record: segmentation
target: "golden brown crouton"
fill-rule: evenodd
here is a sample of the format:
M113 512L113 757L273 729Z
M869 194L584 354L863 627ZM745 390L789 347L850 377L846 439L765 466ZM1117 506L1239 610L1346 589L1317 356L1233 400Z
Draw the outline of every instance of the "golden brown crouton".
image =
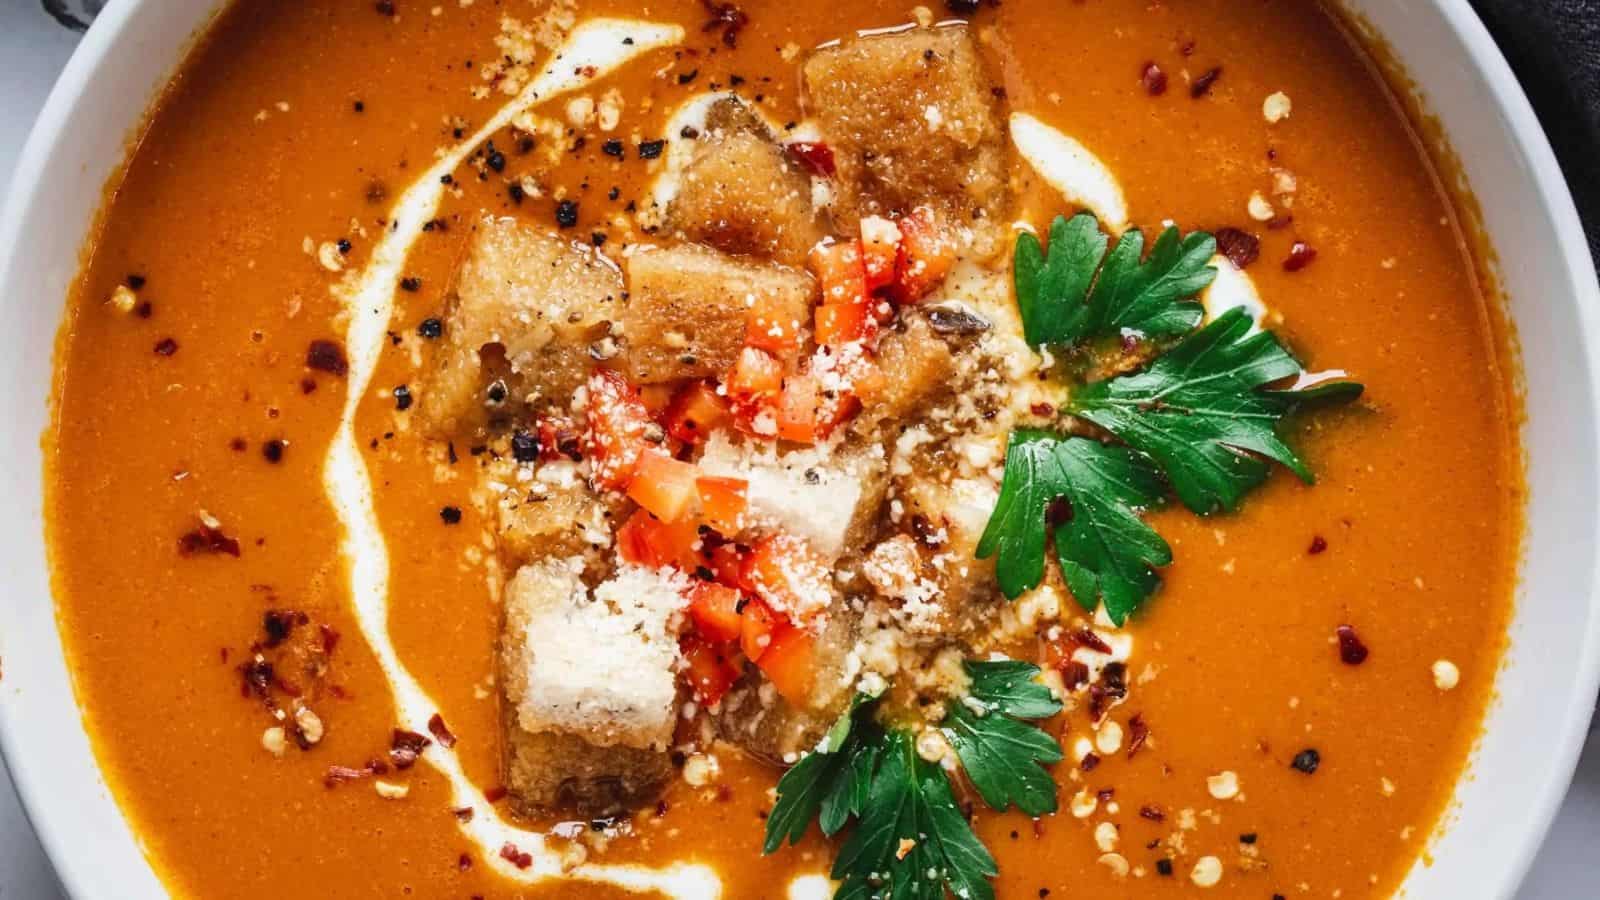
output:
M731 367L744 343L751 308L759 301L775 312L788 327L799 331L809 323L814 286L808 274L781 266L737 259L697 245L644 249L628 259L628 299L621 315L626 343L624 359L631 381L648 384L687 378L721 376Z
M883 596L897 604L897 617L908 631L932 637L958 637L989 616L999 597L994 558L977 560L976 548L997 497L991 484L962 478L947 482L941 474L930 472L919 472L896 479L894 492L903 505L902 520L916 536L912 544L898 538L874 548L863 571ZM913 575L907 550L916 551L918 564Z
M615 492L595 492L569 462L560 461L543 463L538 478L526 483L517 483L501 495L498 506L498 536L501 559L513 568L546 557L563 558L588 554L597 547L607 547L618 522L616 516L623 502Z
M589 819L625 814L654 798L673 771L668 753L624 747L597 747L573 735L550 733L532 733L513 726L508 729L505 759L505 782L513 807L520 813L530 816L553 810L569 811Z
M733 254L763 256L788 266L803 267L809 249L825 235L811 200L811 181L765 133L765 128L736 101L719 102L712 111L693 157L681 174L679 190L668 211L667 225L681 237ZM744 115L716 115L720 109L736 106Z
M456 279L442 343L434 355L418 406L427 428L440 436L469 432L532 404L564 403L595 365L590 348L605 339L620 308L622 273L593 249L507 218L488 217L480 223Z
M971 35L965 26L944 26L853 38L813 52L803 70L807 100L833 153L837 169L834 220L848 232L862 215L904 212L923 204L933 205L947 222L972 229L968 236L981 256L997 250L1007 201L1003 132L997 101Z
M869 427L876 423L909 424L915 421L944 395L953 390L957 376L956 359L946 342L936 333L923 316L908 312L903 317L903 329L885 334L878 349L878 362L887 379L883 394L864 408L862 424Z

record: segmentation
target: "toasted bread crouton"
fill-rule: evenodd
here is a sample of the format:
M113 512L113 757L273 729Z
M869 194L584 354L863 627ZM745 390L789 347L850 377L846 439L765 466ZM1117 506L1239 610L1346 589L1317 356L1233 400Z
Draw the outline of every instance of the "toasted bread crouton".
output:
M977 560L976 548L997 498L993 485L982 481L959 478L946 482L933 473L919 472L896 479L895 494L902 504L902 521L923 535L919 538L892 538L874 547L863 566L863 575L896 609L895 617L907 632L928 637L958 637L987 616L999 599L994 558Z
M723 698L719 724L724 738L761 757L777 763L792 763L796 754L813 749L849 703L856 674L852 656L860 629L859 615L846 606L836 605L814 643L815 685L810 702L801 707L784 700L758 673L753 672Z
M914 422L957 386L957 361L945 340L937 334L922 315L907 311L902 317L903 329L884 334L878 349L878 364L888 376L883 393L863 408L862 423L868 426L882 422L901 424Z
M547 557L564 558L594 554L598 549L610 546L617 521L616 516L623 501L617 492L598 492L592 489L573 463L565 461L543 462L533 480L512 483L511 488L500 495L498 503L498 546L502 560L514 569L533 561Z
M942 26L851 38L815 51L804 64L803 77L807 101L833 154L837 169L835 222L849 232L862 215L904 213L921 204L932 204L944 220L962 229L980 256L999 250L1008 198L1002 123L993 90L969 30L963 26Z
M507 218L488 217L480 222L455 280L443 338L435 353L418 408L428 429L439 435L465 434L531 404L565 403L594 367L591 347L605 338L620 308L621 271L593 249Z
M621 312L626 344L623 358L631 380L643 384L725 375L745 342L750 309L759 301L799 333L810 321L814 283L805 273L774 264L737 259L695 244L675 247L647 249L633 254L628 261L628 300Z
M581 738L566 734L529 732L513 725L508 728L505 758L505 783L514 809L528 817L557 809L587 818L601 818L628 813L653 799L674 771L668 753L627 747L596 747Z
M514 724L528 732L557 732L576 736L596 746L664 750L671 740L677 701L676 667L679 657L676 635L688 585L685 576L626 565L591 593L581 581L582 559L546 559L521 568L506 588L502 659L506 693Z
M733 254L762 256L795 268L803 267L809 249L825 235L811 198L811 181L767 134L765 127L736 100L721 101L712 108L692 159L681 173L678 192L667 212L667 226L679 236Z
M748 441L735 445L723 432L713 433L698 464L708 474L747 480L747 522L752 531L780 531L804 539L812 550L829 564L862 548L875 530L888 483L886 461L879 447L844 448L832 454L813 449L799 449L779 454L769 443Z

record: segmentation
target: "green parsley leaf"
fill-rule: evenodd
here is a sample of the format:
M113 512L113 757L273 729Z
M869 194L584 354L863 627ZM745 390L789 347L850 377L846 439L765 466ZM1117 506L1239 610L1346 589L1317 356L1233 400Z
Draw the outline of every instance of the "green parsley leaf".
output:
M1268 460L1284 465L1309 484L1313 479L1310 469L1276 433L1282 419L1298 405L1308 402L1346 402L1360 396L1361 385L1343 381L1303 391L1262 390L1269 383L1304 373L1300 365L1270 332L1253 330L1252 319L1241 309L1232 309L1179 342L1143 370L1081 387L1072 393L1067 410L1102 427L1133 448L1151 457L1161 468L1182 503L1198 514L1235 510L1243 496L1263 482L1270 471Z
M1147 259L1143 258L1144 236L1137 228L1126 231L1107 255L1108 239L1092 214L1082 212L1069 220L1059 215L1051 223L1048 256L1033 233L1019 235L1014 254L1014 279L1026 340L1035 347L1051 344L1076 344L1092 338L1118 335L1125 329L1148 336L1166 336L1186 333L1200 322L1203 312L1199 304L1189 301L1215 279L1215 269L1207 265L1217 247L1211 234L1195 231L1181 237L1174 226L1160 233Z
M1002 811L1012 805L1035 817L1057 810L1056 784L1045 766L1062 760L1060 743L1040 729L1021 720L1024 716L1009 710L1021 710L1029 718L1046 718L1062 709L1045 686L1035 681L1040 669L1025 662L1003 661L964 664L972 684L966 702L951 700L940 729L955 750L970 781L991 808Z
M831 876L842 883L834 900L877 898L941 900L947 891L971 900L993 900L993 889L988 880L999 873L995 862L955 803L946 774L939 767L920 759L909 733L888 731L868 801L856 827L837 853ZM901 841L912 841L909 851L901 855Z
M1058 498L1065 501L1069 516L1055 527L1055 549L1069 588L1082 607L1091 612L1103 601L1112 620L1120 625L1161 583L1154 569L1171 563L1171 547L1139 517L1139 509L1160 506L1167 490L1150 459L1137 451L1081 437L1062 438L1045 431L1017 430L1011 434L997 505L975 551L980 560L996 555L998 584L1009 599L1037 586L1043 578L1047 513Z
M879 730L868 712L861 712L876 699L857 693L849 707L829 730L817 750L804 756L781 777L777 786L778 799L766 822L764 854L774 853L786 840L793 845L803 837L811 820L816 817L824 834L831 836L839 831L852 815L859 814L866 800L878 747L876 734Z

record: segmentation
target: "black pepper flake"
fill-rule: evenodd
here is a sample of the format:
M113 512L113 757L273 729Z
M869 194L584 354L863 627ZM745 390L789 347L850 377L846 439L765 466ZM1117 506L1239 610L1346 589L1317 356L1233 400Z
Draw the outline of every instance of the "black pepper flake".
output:
M699 130L692 125L684 125L679 133L680 137L686 140L692 140L698 138L700 134Z
M407 385L402 384L393 389L393 393L396 403L396 409L400 411L408 410L413 405L413 397Z
M662 154L666 141L663 139L644 141L640 143L638 149L639 157L642 159L650 160L659 158Z
M1156 867L1158 874L1164 877L1168 877L1172 876L1174 869L1172 861L1167 858L1162 858L1156 861Z
M1368 657L1369 651L1356 632L1353 626L1343 623L1336 628L1337 639L1341 661L1346 664L1354 666L1362 664Z
M358 113L364 112L365 108L364 102L360 100L355 100L353 103L353 110Z
M597 248L601 247L607 242L607 235L603 232L595 232L591 233L591 244Z
M607 196L608 200L615 202L620 196L620 187L614 186L608 191Z
M1258 835L1254 832L1239 834L1239 841L1241 844L1252 845L1256 844L1258 840Z
M342 345L335 341L320 339L311 342L308 348L306 366L314 370L323 371L339 377L346 375L348 366Z
M691 83L699 75L698 68L684 73L677 74L677 84L684 85Z
M462 512L460 508L453 506L445 506L440 509L439 514L442 521L448 525L454 525L459 523L462 518Z
M1320 754L1315 748L1307 748L1296 754L1291 762L1291 768L1308 775L1315 773L1320 765Z
M625 147L621 140L613 138L614 139L607 139L602 145L601 149L604 154L620 159L625 155Z
M265 460L270 463L276 464L282 461L287 444L280 439L272 439L263 442L261 449L262 454Z
M520 205L525 197L525 190L519 182L513 182L507 187L508 195L513 203Z
M976 13L979 8L979 0L945 0L945 4L951 13L958 15L971 15Z
M442 336L443 328L441 320L437 318L432 317L422 320L417 329L417 332L420 337L427 339L436 339Z
M486 163L491 170L500 173L504 171L506 164L505 156L500 150L493 149L492 144L486 159Z
M146 277L140 274L131 273L126 276L126 285L132 290L137 291L142 289L145 285L147 281Z
M1218 66L1208 69L1196 78L1190 87L1191 97L1197 99L1209 94L1222 73L1222 67Z
M143 301L136 307L135 312L139 318L148 319L153 315L153 307L152 303L148 301Z
M397 14L396 5L392 0L378 0L375 4L375 9L381 14L389 17L393 17Z
M421 287L421 278L414 276L405 276L400 279L399 283L399 287L406 292L414 293L419 291Z
M570 200L560 200L557 205L555 213L556 222L560 228L570 228L576 226L578 222L578 205L576 201Z
M1314 535L1308 548L1308 554L1313 555L1321 554L1327 550L1328 544L1325 538L1320 535Z
M536 435L527 431L519 430L513 433L511 440L512 457L519 463L529 463L536 462L540 453L540 445Z
M169 357L175 354L178 348L177 342L172 337L166 337L157 342L154 346L154 352L159 355Z
M336 245L338 250L341 255L346 255L350 253L352 249L352 244L347 238L341 238Z

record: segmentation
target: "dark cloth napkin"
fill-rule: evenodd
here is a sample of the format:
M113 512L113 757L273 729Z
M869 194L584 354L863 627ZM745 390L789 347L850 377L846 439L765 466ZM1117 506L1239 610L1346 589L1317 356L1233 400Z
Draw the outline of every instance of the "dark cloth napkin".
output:
M1489 29L1517 75L1552 142L1583 219L1592 251L1600 260L1600 0L1470 0Z

